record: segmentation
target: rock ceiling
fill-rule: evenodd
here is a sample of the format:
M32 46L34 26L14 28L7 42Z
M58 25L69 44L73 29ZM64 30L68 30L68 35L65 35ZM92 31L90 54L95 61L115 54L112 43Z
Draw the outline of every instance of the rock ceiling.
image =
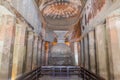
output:
M44 8L46 9L43 10L43 14L46 16L52 17L53 19L58 18L58 19L61 18L66 18L74 16L79 12L79 9L75 6L67 2L57 2L50 4Z
M74 29L75 25L79 22L77 21L80 21L80 17L81 13L80 15L82 9L84 5L86 0L36 0L36 2L39 8L41 15L43 23L43 25L45 25L44 27L51 30L56 31L68 31L72 29ZM59 32L55 32L56 35ZM62 34L63 36L66 34Z
M44 20L44 21L47 25L46 24L47 28L49 28L55 30L67 30L73 26L79 21L81 9L82 9L82 6L84 2L84 0L83 1L79 0L36 0L39 6L40 11Z

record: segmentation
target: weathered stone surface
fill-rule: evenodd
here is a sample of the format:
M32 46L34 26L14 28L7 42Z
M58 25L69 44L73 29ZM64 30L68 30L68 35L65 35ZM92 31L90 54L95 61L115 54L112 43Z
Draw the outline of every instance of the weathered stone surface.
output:
M106 43L106 39L105 26L104 24L100 24L102 25L98 25L95 30L96 36L96 40L97 54L97 60L98 64L97 62L100 76L104 77L106 79L104 80L109 80L108 77L108 64L107 66L108 63L107 58L108 60L107 55L108 57L107 52Z
M46 41L53 42L55 37L57 36L55 36L56 34L52 31L54 30L49 29L45 29L45 34L43 39ZM45 27L46 27L46 26L45 25Z
M42 51L41 56L41 65L44 66L45 64L45 41L43 40L41 48L42 48L42 50L41 53Z
M47 67L48 64L48 60L49 62L48 57L50 50L50 43L49 42L45 42L45 64Z
M89 51L90 59L90 63L91 71L95 73L96 73L96 69L95 58L95 47L94 43L95 45L94 35L94 31L92 31L88 34L89 36Z
M74 52L74 43L71 42L69 47L70 47L72 53L71 54L72 57L71 58L73 65L75 65L75 61Z
M37 68L38 64L37 66L38 53L38 38L39 38L37 34L35 34L34 37L35 41L34 39L34 45L33 49L34 47L33 52L33 57L32 61L33 59L32 64L32 69L35 70L33 69Z
M84 49L85 61L85 68L88 69L89 69L89 53L88 50L89 52L88 48L89 44L88 46L88 37L87 35L84 39Z
M13 60L12 75L12 80L16 80L14 79L16 78L21 75L22 75L23 71L25 58L26 50L26 40L25 42L26 34L26 29L27 25L23 23L21 24L16 24L15 39L14 47Z
M80 66L81 62L81 58L80 60L81 56L81 51L80 53L81 49L80 42L77 42L78 46L78 66Z
M14 44L14 37L15 23L15 16L5 8L2 6L0 6L0 80L7 80L11 78L12 63L13 48Z
M85 30L83 31L82 36L85 36L86 34L89 33L91 30L94 30L96 26L104 22L109 13L113 12L115 9L118 9L120 7L120 1L119 0L104 0L107 3L103 6L103 9L102 8L100 12L97 11L97 15L93 19L91 19L91 21L89 21L89 24L86 24L86 27ZM87 9L87 10L85 10L85 11L90 11L90 12L93 12L93 11L91 11L91 9ZM95 10L97 10L97 8L96 7L94 7ZM92 0L88 0L88 2L92 1ZM85 4L89 6L89 3ZM82 22L82 24L85 24L85 22ZM85 18L82 20L85 21ZM85 17L85 15L83 13L84 17ZM86 15L86 17L89 17ZM87 19L86 21L88 21ZM95 5L92 5L95 6ZM83 8L86 9L86 8ZM95 2L97 2L95 1ZM102 0L101 0L102 1ZM90 7L89 8L90 8ZM83 10L84 11L84 10ZM87 12L86 13L87 13Z
M40 16L39 17L40 14L37 7L35 6L37 6L34 0L11 0L12 4L12 5L25 19L26 20L33 26L31 27L34 27L35 32L39 33L41 29L41 25Z
M64 65L62 66L67 65L73 65L72 58L72 53L70 49L67 45L60 43L52 47L51 52L49 58L50 56L49 60L50 58L49 63L49 65L57 65L61 66Z
M120 16L119 12L120 14L120 10L119 10L115 12L108 17L106 21L107 25L106 24L107 28L107 32L109 36L108 39L108 45L109 53L109 57L110 61L109 59L111 73L112 73L110 77L111 77L111 80L119 80L120 78L120 53L119 55L120 51L120 44L119 46L120 38L120 34L119 36L120 32L120 19L119 14Z
M49 65L52 66L73 66L73 63L71 59L73 57L64 57L66 58L60 57L53 57L48 59L51 61L49 61Z
M80 51L81 49L80 58L80 64L83 68L84 64L84 51L83 40L81 40L81 44L80 47L81 45Z
M0 0L0 6L2 4L2 0Z
M41 50L42 45L42 41L40 37L39 39L38 44L38 60L37 58L38 63L37 61L39 68L41 65L41 55L42 51L41 53L42 48Z
M34 43L33 45L34 39L33 32L32 31L28 31L28 35L27 44L27 51L26 62L27 60L26 65L26 72L30 72L32 69L32 65L33 51L33 47Z
M76 42L74 42L74 59L75 63L74 61L75 64L74 65L78 66L78 59L79 55L78 50L78 43Z

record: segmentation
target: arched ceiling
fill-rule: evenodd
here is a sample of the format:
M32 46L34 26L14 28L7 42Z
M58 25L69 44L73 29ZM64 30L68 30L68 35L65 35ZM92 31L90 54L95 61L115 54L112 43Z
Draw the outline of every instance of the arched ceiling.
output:
M86 0L35 0L39 8L40 11L40 15L43 23L44 24L46 25L42 27L45 28L47 30L54 31L56 35L58 32L59 31L65 31L65 32L70 30L73 29L80 20L80 17L82 9L85 4ZM61 32L62 36L63 36L67 35L62 33L64 32ZM59 36L58 36L59 38L61 37ZM50 33L45 33L48 34Z
M46 6L43 10L43 12L44 16L48 16L54 19L55 19L58 18L56 19L64 18L73 17L74 15L78 15L76 14L80 11L77 6L68 2L55 2L53 3L52 3Z
M79 21L80 17L80 13L82 9L82 7L85 3L85 0L36 0L36 2L39 7L42 19L43 19L43 21L46 25L46 27L54 30L67 30L73 26Z
M42 4L46 3L50 1L54 1L55 0L35 0L38 6L38 7ZM66 1L70 1L78 3L76 2L81 1L81 4L84 5L85 5L85 4L87 0L63 0ZM61 0L57 0L55 1L60 1Z

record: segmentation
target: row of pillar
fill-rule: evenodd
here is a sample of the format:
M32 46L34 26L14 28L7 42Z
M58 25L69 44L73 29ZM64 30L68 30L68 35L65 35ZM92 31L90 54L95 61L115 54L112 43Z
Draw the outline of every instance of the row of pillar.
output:
M47 61L45 55L45 45L46 41L42 40L42 38L37 34L34 31L31 27L31 26L26 23L26 22L19 19L19 17L15 16L9 10L4 7L0 5L0 13L2 10L2 14L0 14L0 80L14 80L18 77L35 69L38 67L42 66L40 65L47 65ZM46 60L46 64L45 63ZM48 43L49 45L49 42Z
M120 78L120 34L119 36L120 32L120 14L118 14L119 11L118 10L116 15L116 12L115 12L106 18L106 24L101 24L97 26L96 27L93 31L89 32L80 42L81 47L80 50L81 48L80 59L80 65L93 72L94 73L99 75L105 78L105 80L119 80Z

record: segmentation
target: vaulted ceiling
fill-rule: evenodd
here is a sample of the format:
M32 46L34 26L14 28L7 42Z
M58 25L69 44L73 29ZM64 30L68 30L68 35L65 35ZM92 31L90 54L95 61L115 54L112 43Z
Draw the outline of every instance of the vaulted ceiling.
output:
M60 34L57 32L61 31L61 32L62 36L65 36L65 34L62 34L63 33L67 31L67 32L70 31L76 31L73 29L77 29L75 27L79 28L77 26L80 21L81 12L85 4L86 0L35 0L37 4L37 5L39 8L40 12L43 25L44 28L48 28L46 29L55 32L53 33ZM58 36L59 38L61 37L59 36Z
M38 6L42 5L41 4L45 2L53 1L55 0L35 0ZM85 5L85 4L87 0L61 0L61 1L76 1L81 1L81 4L84 5ZM58 0L55 1L60 1Z
M85 0L36 0L36 2L40 10L41 16L43 20L44 24L46 24L46 27L53 30L69 30L71 28L79 21L80 17L80 13L85 3Z

